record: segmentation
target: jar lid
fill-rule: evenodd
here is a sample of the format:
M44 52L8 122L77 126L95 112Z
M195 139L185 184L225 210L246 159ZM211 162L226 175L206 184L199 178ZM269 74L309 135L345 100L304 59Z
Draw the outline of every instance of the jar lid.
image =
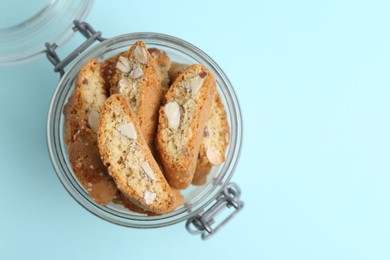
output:
M37 57L45 51L45 42L61 44L68 40L72 34L73 20L84 20L92 7L93 0L79 0L75 1L65 0L36 0L32 1L14 0L12 1L0 1L0 65L20 64L31 60Z

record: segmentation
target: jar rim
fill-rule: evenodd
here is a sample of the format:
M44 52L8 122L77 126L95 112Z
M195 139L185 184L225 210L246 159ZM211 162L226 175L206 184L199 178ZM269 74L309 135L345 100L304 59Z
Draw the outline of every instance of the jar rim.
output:
M60 80L53 95L48 114L47 131L47 140L50 157L54 168L61 182L65 188L76 201L89 211L97 216L110 222L124 226L139 228L149 228L166 226L186 220L196 215L213 202L231 178L235 170L240 155L242 140L242 121L240 108L237 97L229 80L218 64L199 48L183 40L166 34L145 32L125 34L108 39L98 44L78 57ZM193 203L189 202L174 212L160 216L141 216L118 212L109 207L98 205L84 192L80 190L71 168L67 162L67 156L63 151L63 139L61 135L61 122L62 110L72 89L72 83L83 63L89 59L101 56L106 51L113 51L120 48L127 47L139 40L144 41L147 46L160 47L184 53L207 67L214 75L217 81L218 90L226 103L225 108L229 115L231 135L226 160L218 169L215 180L211 181L195 196L197 200Z

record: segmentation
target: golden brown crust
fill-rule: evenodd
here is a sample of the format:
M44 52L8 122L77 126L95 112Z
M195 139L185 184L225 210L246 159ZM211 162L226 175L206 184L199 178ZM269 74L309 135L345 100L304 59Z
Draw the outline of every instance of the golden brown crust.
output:
M127 199L137 206L154 213L163 214L172 211L175 204L175 198L158 165L154 159L141 133L141 131L126 99L121 94L115 94L108 98L102 109L100 119L98 135L98 142L99 150L105 164L118 187ZM123 134L120 129L125 125L132 125L132 137ZM144 163L148 164L152 172L153 178L148 175L143 167Z
M162 79L161 85L164 89L165 91L169 89L170 79L168 73L170 69L171 63L171 61L169 57L166 52L156 48L149 48L148 50L151 55L155 60L159 69L160 74Z
M161 87L157 89L151 90L144 89L140 92L142 97L139 102L140 106L139 107L137 116L137 120L139 124L143 135L150 149L153 150L155 146L154 143L154 138L157 130L158 116L158 111L160 106L162 102L163 95L163 91Z
M163 166L165 176L172 187L178 189L186 189L193 179L200 147L202 141L204 128L211 108L211 104L215 89L216 83L213 75L202 65L196 64L190 66L179 75L171 86L165 97L166 100L160 110L159 117L159 122L156 139L156 144L158 153ZM164 108L169 102L177 102L180 107L180 113L181 121L178 129L172 129L169 124ZM198 84L199 88L194 94L190 88L195 80Z
M132 110L135 115L145 139L151 149L154 147L154 138L156 131L158 119L157 114L162 101L164 91L161 87L161 77L156 62L146 49L146 45L142 42L138 40L127 52L120 54L119 60L124 59L125 63L129 65L130 69L128 72L121 70L117 63L115 73L111 80L111 94L119 93L125 96L130 105ZM136 53L140 50L144 51L146 57L145 62L140 62L136 57ZM132 76L132 72L136 69L142 73L142 76L138 77Z
M68 145L69 160L73 170L77 178L93 199L98 203L104 205L108 204L112 199L116 193L117 189L112 179L108 174L101 160L97 145L97 134L92 129L88 117L90 111L94 110L98 113L102 104L106 98L104 88L104 82L100 75L100 64L95 58L84 64L77 77L76 86L65 107L65 141Z
M73 136L76 132L78 127L78 123L77 121L75 122L73 117L72 114L74 114L75 109L74 108L75 94L76 90L74 89L68 99L68 101L64 106L63 115L64 113L64 126L65 130L64 135L64 142L68 145L72 142L73 138Z

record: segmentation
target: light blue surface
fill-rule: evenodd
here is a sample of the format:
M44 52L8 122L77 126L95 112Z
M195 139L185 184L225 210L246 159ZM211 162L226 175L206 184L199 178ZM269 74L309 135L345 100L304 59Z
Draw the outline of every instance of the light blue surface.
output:
M2 203L0 218L0 259L224 259L338 259L390 259L390 118L390 28L390 1L227 1L223 6L221 1L101 1L96 1L88 20L107 37L138 31L152 31L170 34L191 42L213 57L225 71L235 87L242 108L245 128L242 155L233 181L241 186L246 205L244 210L211 240L205 242L185 232L184 223L153 230L138 230L125 228L108 223L87 212L70 197L60 183L52 168L46 146L46 119L48 107L58 79L48 61L42 58L31 64L0 69L0 162L2 166L0 188ZM62 49L64 53L77 45L77 37Z

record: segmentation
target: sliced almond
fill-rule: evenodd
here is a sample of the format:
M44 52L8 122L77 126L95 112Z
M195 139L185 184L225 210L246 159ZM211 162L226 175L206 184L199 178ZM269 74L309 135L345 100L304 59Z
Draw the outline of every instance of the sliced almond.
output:
M120 56L116 65L116 68L121 71L121 72L126 73L130 72L131 69L130 62L128 59L122 56Z
M115 88L113 88L113 94L118 93L122 93L122 90L126 88L129 84L129 80L126 76L122 76L119 81Z
M156 181L156 178L153 171L151 167L147 161L146 161L141 165L144 172L148 177L154 181Z
M189 88L191 91L192 97L195 97L199 91L202 86L203 86L204 78L200 77L201 76L196 76L191 80L189 84Z
M175 101L170 101L165 105L163 109L168 121L168 124L171 129L177 130L180 124L180 109L179 104Z
M206 154L207 158L211 164L216 165L217 165L221 164L224 160L224 159L220 152L214 147L209 147L208 149L207 147Z
M137 45L134 49L133 54L134 52L134 57L136 61L142 64L147 64L148 60L147 59L147 51L144 47Z
M97 134L99 121L100 116L99 112L95 110L90 110L88 114L88 123L95 134L96 132Z
M117 127L117 131L122 135L130 139L136 140L137 138L136 130L135 129L133 124L131 123L128 123L121 125Z
M130 78L135 79L137 79L143 76L144 74L142 68L140 66L136 66L130 73L130 75L129 73Z
M147 205L149 205L153 203L156 198L156 193L151 192L147 190L144 193L144 199Z

